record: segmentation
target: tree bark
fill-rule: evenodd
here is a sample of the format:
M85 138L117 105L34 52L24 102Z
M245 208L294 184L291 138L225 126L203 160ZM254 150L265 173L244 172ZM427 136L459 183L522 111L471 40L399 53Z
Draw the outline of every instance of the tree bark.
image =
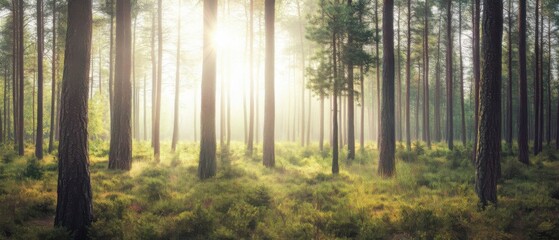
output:
M354 66L350 58L347 67L347 86L348 90L347 105L347 139L348 147L347 160L350 161L355 159L355 142L354 109ZM353 38L352 34L348 33L348 38L347 42L348 46L352 47L353 42ZM352 0L347 0L347 4L349 8L352 8Z
M440 45L441 40L442 18L442 13L439 19L439 24L437 44L437 57L435 71L435 97L434 102L435 100L434 113L434 127L435 141L439 143L442 139L441 132L441 112L440 114L441 106L441 86L440 77L441 79L440 70L440 52L441 54Z
M109 169L130 170L132 157L132 146L131 113L132 108L131 104L132 100L131 88L131 4L130 0L119 0L116 4L116 45L115 68L114 96L113 100L114 107L113 118L111 122L111 134L109 158Z
M447 110L447 138L448 147L451 151L454 145L453 142L454 138L453 133L453 67L452 50L453 52L452 43L452 0L447 0L447 37L446 60L446 65L447 63L446 72Z
M249 76L250 80L249 101L249 123L247 149L249 155L252 155L254 138L254 94L255 91L254 86L254 61L253 57L254 53L254 0L250 0L250 11L249 34Z
M431 148L430 130L429 103L429 42L428 38L429 34L429 4L426 0L425 5L424 34L424 63L423 61L424 85L423 119L423 137L426 142L429 149Z
M332 37L332 45L333 53L332 55L333 59L332 63L333 69L333 87L332 100L333 110L331 115L332 123L332 139L331 143L332 147L332 172L335 176L339 173L338 152L339 143L338 138L338 100L338 79L337 56L337 37L335 31Z
M58 172L57 207L54 226L63 227L70 231L73 239L87 239L87 230L93 219L92 210L92 195L89 170L88 149L88 109L89 66L91 51L92 14L92 4L90 0L68 0L68 25L67 30L64 70L62 84L60 144L58 154L59 161Z
M274 167L275 163L275 145L274 141L275 131L275 99L274 80L275 36L274 32L275 30L275 0L265 0L265 15L266 35L265 81L265 116L264 125L263 162L266 167Z
M18 4L19 10L18 16L19 20L18 29L19 27L18 36L18 53L18 91L18 123L17 127L18 137L18 154L23 157L24 153L24 105L24 84L25 80L24 75L24 23L24 1L20 0L20 3Z
M535 43L534 47L535 57L535 67L534 86L535 90L534 97L534 109L535 113L534 132L535 133L534 138L534 155L538 155L540 151L540 110L541 112L540 105L540 71L540 48L539 43L540 45L539 36L540 38L539 29L539 0L536 0L535 13L535 17L536 21L535 26Z
M394 112L395 108L394 103L394 42L393 16L394 0L383 0L383 38L383 58L384 62L383 67L383 80L381 114L382 118L381 123L381 128L380 148L378 174L384 177L389 177L393 176L395 169L395 163L394 159L395 151Z
M480 207L485 208L489 201L497 205L497 181L499 173L501 142L501 69L503 14L503 5L502 0L484 0L483 2L482 53L483 58L482 73L482 78L480 82L480 87L479 126L478 130L479 144L477 149L476 176L476 182L475 186L476 192L480 200Z
M216 172L216 132L215 128L216 102L216 56L215 47L213 44L213 35L216 29L217 11L218 0L207 0L203 2L204 10L204 20L203 59L202 86L202 98L201 109L204 109L201 113L201 137L198 173L198 177L202 180L215 176Z
M512 118L513 120L512 97L512 73L513 75L512 66L512 41L511 43L512 37L512 0L508 0L508 23L507 40L508 58L508 62L507 66L508 68L507 101L506 105L507 105L506 128L506 140L508 149L511 153L512 151L513 128L512 124L513 124Z
M473 64L474 86L474 127L475 131L473 149L474 149L473 160L475 164L477 155L475 151L476 151L478 142L478 135L479 115L478 111L479 107L479 93L480 71L480 53L479 49L480 37L479 27L480 23L480 0L473 0L474 7L473 12L473 48L472 46L473 54Z
M44 30L43 23L43 0L37 0L37 65L38 77L37 110L37 122L36 131L35 152L35 156L39 159L43 159L43 87L44 83L43 78L43 56L44 52L43 47L44 36L43 34Z
M519 1L519 26L518 30L519 36L519 90L520 104L518 118L519 116L519 134L518 138L519 152L519 161L525 164L529 164L528 134L528 109L527 92L526 49L526 1Z
M466 130L465 116L464 101L464 80L463 67L462 44L462 9L462 2L459 1L459 10L458 14L459 18L459 56L460 86L460 90L461 124L461 139L464 146L466 146L467 141Z

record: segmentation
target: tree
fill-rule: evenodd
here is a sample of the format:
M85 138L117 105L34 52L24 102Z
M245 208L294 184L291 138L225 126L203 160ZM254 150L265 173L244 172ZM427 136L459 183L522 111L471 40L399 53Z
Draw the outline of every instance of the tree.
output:
M174 123L172 141L172 146L171 146L173 153L176 149L176 146L178 141L179 127L179 111L180 89L180 61L181 53L180 55L181 50L180 45L181 47L181 12L177 15L179 15L177 26L177 38L176 61L176 68L175 91L174 114ZM181 8L181 0L179 0L179 12Z
M411 67L411 0L407 1L408 14L407 25L407 29L408 35L407 33L406 64L406 103L405 112L406 120L405 118L406 134L406 144L407 150L411 150L411 145L410 122L410 89Z
M429 38L428 40L429 32L429 14L430 14L428 1L426 0L425 5L424 28L424 32L423 41L424 45L423 62L424 66L423 68L424 74L423 78L424 82L424 86L423 123L423 139L426 141L428 148L431 148L430 130L429 111L429 55Z
M459 42L458 46L459 52L459 63L460 85L460 101L461 121L461 139L464 146L466 145L467 138L466 137L465 111L464 108L464 79L463 68L462 45L462 3L463 2L459 1L459 10L458 14L459 20L459 27L458 25L459 33Z
M116 41L115 74L113 106L114 111L112 115L111 128L110 150L109 157L109 169L113 169L130 170L131 166L132 150L131 123L131 29L131 5L130 0L119 0L116 4Z
M162 76L162 62L163 42L162 33L163 29L162 24L162 0L158 0L157 20L158 24L158 29L157 33L158 45L157 59L158 59L157 69L155 97L155 112L153 126L154 130L153 135L154 156L156 162L160 162L160 128L161 106L161 98Z
M475 186L476 192L480 200L480 205L483 209L487 206L488 202L497 203L497 181L500 162L501 140L501 69L503 14L503 5L502 0L484 0L483 4L482 51L482 77L480 83L480 95L478 136L479 140L476 162L476 182Z
M54 225L58 227L63 227L70 231L74 239L87 239L87 230L93 220L92 195L89 170L88 149L88 134L87 130L88 120L88 107L89 67L91 53L92 19L92 2L88 0L68 0L68 20L63 78L62 82L60 140L58 155L59 161L58 174L57 204Z
M274 167L275 163L275 145L274 141L275 127L275 110L274 75L275 41L274 37L275 13L275 0L265 0L265 13L266 39L265 62L265 114L264 121L263 154L263 162L266 167Z
M505 122L506 120L506 135L505 133L508 150L512 152L513 126L512 127L513 122L512 95L512 84L513 86L512 77L512 18L512 0L508 0L508 21L507 40L508 60L507 69L508 73L507 96L507 100L506 104L507 108L506 117Z
M43 159L43 44L44 38L43 34L44 30L43 23L43 0L37 0L37 64L38 83L37 104L37 123L36 130L35 155L38 159Z
M447 32L446 55L446 72L447 110L447 122L446 126L447 130L447 136L448 148L452 150L453 148L453 86L453 75L452 42L452 8L452 0L447 0Z
M519 26L518 30L519 36L519 96L520 100L519 113L518 115L519 119L519 133L518 137L519 153L519 161L525 164L529 164L528 134L528 111L527 92L526 51L526 1L520 0L519 3L519 12L518 16L519 20Z
M382 27L383 31L383 60L384 58L383 69L382 97L381 112L382 118L380 132L381 130L380 147L378 174L384 177L390 177L394 174L395 166L394 156L395 154L395 143L394 112L395 108L394 103L394 79L395 75L394 71L394 40L393 17L394 0L383 0L383 23Z
M254 105L254 58L253 60L254 50L254 0L250 0L250 11L249 34L249 70L250 86L249 115L249 125L247 143L247 150L249 155L251 155L253 150L254 134L254 110L255 112Z
M56 88L56 73L57 69L56 67L57 61L56 63L57 48L56 44L57 40L56 36L57 30L56 26L57 12L57 1L52 1L52 33L53 31L52 38L52 60L51 65L52 63L51 76L52 85L51 104L50 129L49 134L49 141L48 152L51 153L54 147L54 134L55 127L56 106L56 101L55 100L57 95Z
M216 139L215 120L216 108L215 104L216 94L216 52L213 43L213 38L216 30L217 8L217 0L206 0L203 4L204 12L203 61L201 103L201 137L199 161L198 172L198 177L202 180L215 176L216 172Z
M348 58L347 69L348 98L347 113L347 128L348 148L348 152L347 159L350 161L355 159L355 148L354 111L354 69L353 60L350 58ZM348 31L347 45L351 48L353 44L353 31ZM352 0L347 0L347 4L349 9L351 10L353 6L352 5ZM354 16L350 16L350 18Z
M18 86L17 91L17 131L17 138L18 154L23 157L24 153L24 90L24 85L25 81L24 70L24 48L25 50L24 41L24 1L18 1L18 14L17 12L18 21L17 28L18 26L17 35L18 35L17 40L18 44L17 51L18 51L17 58L17 69L18 73L17 82Z
M435 92L434 121L435 141L439 142L442 139L441 134L441 116L440 112L441 108L441 101L440 103L441 95L441 86L440 77L441 79L440 72L441 72L440 65L440 56L441 50L440 50L442 22L441 23L442 17L442 13L439 19L439 23L437 43L437 57L435 69Z
M473 3L474 4L473 9L473 42L472 46L473 54L473 71L474 79L473 77L474 85L474 129L476 129L474 132L474 142L473 147L474 151L473 156L473 161L475 164L477 154L475 152L477 148L478 140L478 135L479 115L478 111L479 107L479 93L480 71L480 53L479 49L480 35L479 31L480 11L480 0L474 0Z
M540 151L540 143L541 145L540 136L540 111L544 109L540 109L540 100L541 96L540 95L541 81L540 70L541 72L540 65L540 43L539 39L540 35L539 26L539 0L536 0L535 11L535 43L534 47L535 57L534 95L534 106L535 118L534 125L535 123L534 132L534 155L538 155Z

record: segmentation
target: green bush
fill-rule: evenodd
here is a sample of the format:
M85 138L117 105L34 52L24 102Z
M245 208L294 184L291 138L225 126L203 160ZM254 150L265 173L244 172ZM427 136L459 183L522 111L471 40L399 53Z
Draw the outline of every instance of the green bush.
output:
M433 239L435 234L440 228L440 220L435 214L432 210L419 206L415 206L411 208L403 208L401 214L400 226L402 230L413 235L415 238L424 239Z
M353 239L357 237L360 232L360 228L359 224L360 220L356 215L348 212L347 213L345 209L341 209L336 212L327 226L328 231L338 238L349 238Z
M247 202L253 206L258 207L268 207L270 206L272 202L272 198L269 192L269 189L263 186L261 186L250 192L247 198Z
M23 175L24 177L33 179L38 180L42 178L44 174L44 170L43 169L36 158L30 158L27 162L27 164L24 170Z
M151 201L155 201L168 198L170 195L167 189L167 185L162 179L147 177L149 178L144 178L142 181L142 185L140 185L140 195L144 197L148 200Z
M198 207L192 211L186 211L181 213L173 219L174 226L171 232L173 236L178 239L210 239L214 231L215 223L214 218L210 215L208 211L200 207Z
M67 230L63 228L56 227L51 229L50 229L39 232L37 236L38 239L49 240L68 240L72 239L70 234Z

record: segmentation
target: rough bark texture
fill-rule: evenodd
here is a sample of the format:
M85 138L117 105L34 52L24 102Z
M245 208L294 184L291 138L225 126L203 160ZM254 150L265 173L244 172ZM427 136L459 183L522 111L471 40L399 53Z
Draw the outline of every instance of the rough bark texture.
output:
M92 196L89 171L88 150L88 134L87 130L88 118L88 100L89 70L92 24L92 4L90 0L68 0L68 26L67 30L64 70L62 84L60 143L58 152L59 166L56 215L55 220L55 226L64 227L72 233L73 239L86 239L88 226L92 223Z
M36 130L35 153L37 159L43 159L43 87L44 83L43 74L43 63L44 45L43 40L44 42L43 15L43 0L37 0L37 64L38 83L37 102L37 123Z
M338 82L337 55L336 41L337 39L336 35L334 32L332 39L333 55L332 53L333 59L332 63L333 69L333 92L332 96L333 104L331 117L332 121L332 152L333 150L332 157L332 174L338 174L339 172L338 154L339 156L338 147L339 142L338 139L338 86L337 88Z
M464 103L464 80L463 67L462 44L462 4L463 3L459 2L459 10L458 14L459 18L459 47L458 45L459 53L459 63L460 85L460 100L461 122L461 139L464 146L465 146L467 141L466 132L465 114Z
M215 176L216 172L216 131L215 127L216 121L215 119L216 111L216 51L213 42L213 35L216 29L217 9L217 0L207 0L203 2L204 9L204 13L203 60L201 108L201 137L198 173L198 177L203 180Z
M501 69L503 14L503 5L502 0L484 0L483 3L482 51L482 78L480 82L480 100L479 113L480 115L478 132L479 144L476 150L477 154L476 163L476 182L475 186L476 192L480 200L480 205L483 209L490 202L497 204L497 186L498 172L500 163L501 137Z
M383 67L382 99L383 99L381 106L381 114L382 118L381 123L381 128L380 148L378 174L384 177L389 177L394 174L395 166L395 162L394 158L395 152L394 109L395 111L394 100L394 44L393 14L394 0L383 0L383 23L382 27L383 31L383 58L384 62Z
M264 121L263 154L263 162L266 167L275 167L275 145L274 141L275 131L275 101L274 78L274 72L275 44L274 35L275 15L275 0L265 0L265 24L266 28L265 33L266 33L265 62L265 114Z
M528 134L528 111L527 92L526 51L526 1L519 1L519 11L518 15L519 21L519 27L518 31L519 35L519 90L520 104L518 117L519 117L518 127L519 127L518 143L519 147L519 161L525 164L529 164Z
M350 59L347 65L347 86L348 90L347 103L347 134L348 152L347 159L351 160L355 159L355 142L354 109L354 72L352 60ZM350 48L353 43L353 37L348 33L348 44ZM347 3L349 8L353 7L352 6L352 1L348 0Z
M131 103L132 101L131 88L131 6L130 0L118 0L116 6L116 41L115 72L113 107L114 111L112 115L111 128L111 134L109 160L109 169L114 169L129 170L131 167L132 151L131 112L132 108Z
M429 32L429 4L427 0L425 3L425 10L424 29L423 44L424 42L423 65L424 65L423 70L424 91L423 114L423 138L426 142L428 148L431 148L430 128L429 105L429 38L428 40Z
M452 54L453 50L452 45L452 0L447 0L447 7L446 11L447 15L447 30L446 63L446 81L447 103L447 112L446 116L447 122L446 126L447 132L447 138L448 148L452 150L453 148L453 142L454 138L453 133L453 63Z
M24 1L20 0L18 5L19 9L18 16L19 20L18 29L19 27L18 34L18 83L18 95L17 93L18 101L18 116L17 120L18 122L17 127L17 131L18 139L17 137L18 154L23 157L24 153L24 105L24 84L25 80L24 75L24 48L25 50L24 41Z
M441 106L441 85L440 76L441 78L440 69L440 53L441 53L440 49L442 22L442 15L439 20L439 24L437 44L437 55L435 71L435 97L434 102L435 100L434 111L434 137L436 142L442 141L441 130L441 112L440 114Z
M512 152L513 129L513 125L512 92L513 86L512 77L513 72L512 67L512 26L512 0L508 0L508 25L507 38L508 60L507 68L508 72L507 97L507 103L506 101L507 108L506 117L505 122L506 120L506 139L508 150Z

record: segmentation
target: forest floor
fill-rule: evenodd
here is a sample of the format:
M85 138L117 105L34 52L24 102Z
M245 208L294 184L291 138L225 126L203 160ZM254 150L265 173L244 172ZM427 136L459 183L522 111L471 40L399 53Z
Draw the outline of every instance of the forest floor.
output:
M482 211L478 207L474 187L475 172L471 160L471 150L458 145L452 152L436 144L429 150L421 144L415 144L409 152L399 143L397 153L397 175L392 179L382 179L375 172L379 153L370 145L350 163L342 159L338 177L331 174L331 159L329 151L322 152L315 146L304 148L292 143L278 143L276 149L276 169L267 169L262 165L260 152L253 157L246 157L242 143L233 143L227 154L218 153L218 173L215 178L204 181L197 180L198 145L193 143L180 143L176 153L165 153L158 165L151 160L152 153L148 142L135 143L133 167L129 172L107 170L108 142L93 142L90 146L94 217L90 235L93 239L530 239L559 239L559 152L547 147L538 157L531 157L531 166L527 167L519 163L515 154L503 153L501 178L498 185L499 204ZM39 162L32 158L32 146L28 147L26 157L19 157L8 147L1 148L0 171L0 239L63 239L67 234L63 231L52 227L56 205L57 163L52 155ZM171 149L167 143L161 149Z

